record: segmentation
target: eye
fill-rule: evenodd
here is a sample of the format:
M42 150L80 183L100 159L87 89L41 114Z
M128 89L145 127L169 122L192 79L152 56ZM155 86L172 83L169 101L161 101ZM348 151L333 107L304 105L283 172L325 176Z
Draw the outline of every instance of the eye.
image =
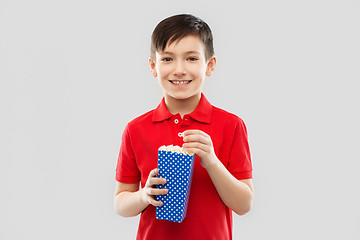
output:
M195 57L189 57L188 60L193 61L197 61L199 59Z
M172 59L168 57L165 57L161 59L162 61L167 62L171 61Z

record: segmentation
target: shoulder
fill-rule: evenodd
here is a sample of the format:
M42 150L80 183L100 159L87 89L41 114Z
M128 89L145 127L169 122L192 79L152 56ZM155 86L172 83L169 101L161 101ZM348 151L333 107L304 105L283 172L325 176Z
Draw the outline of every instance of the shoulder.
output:
M128 128L132 128L142 126L146 126L147 124L152 123L152 120L154 109L153 109L133 119L129 122L128 123Z
M217 107L213 107L213 126L218 129L222 131L225 135L229 136L233 136L237 134L239 134L247 136L247 128L243 119L237 115Z
M221 122L226 124L230 124L235 126L239 124L244 124L244 122L242 118L235 114L227 111L218 107L213 106L213 110L212 115L213 113L213 119L216 121Z
M133 139L135 137L141 136L143 134L148 132L153 127L152 120L153 110L151 110L133 119L126 124L123 135L128 138Z

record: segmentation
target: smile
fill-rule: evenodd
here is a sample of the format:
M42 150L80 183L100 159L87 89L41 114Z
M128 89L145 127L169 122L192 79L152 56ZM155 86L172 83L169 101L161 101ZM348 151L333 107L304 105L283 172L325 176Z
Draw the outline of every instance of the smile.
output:
M185 85L189 84L192 80L184 80L180 81L176 80L169 80L172 84L182 86L180 85Z

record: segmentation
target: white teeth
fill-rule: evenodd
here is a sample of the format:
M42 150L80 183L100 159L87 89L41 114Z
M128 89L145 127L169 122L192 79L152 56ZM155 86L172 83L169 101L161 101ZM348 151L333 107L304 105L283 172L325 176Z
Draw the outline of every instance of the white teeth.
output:
M173 84L178 85L184 85L189 83L191 81L171 81Z

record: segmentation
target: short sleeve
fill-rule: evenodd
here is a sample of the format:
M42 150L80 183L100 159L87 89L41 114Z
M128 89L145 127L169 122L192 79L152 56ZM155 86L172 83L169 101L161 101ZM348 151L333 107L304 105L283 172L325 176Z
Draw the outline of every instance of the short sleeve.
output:
M135 156L131 142L130 130L129 129L129 123L126 127L122 136L122 140L120 148L116 170L116 179L118 182L129 183L138 183L140 180L141 176L136 161Z
M242 119L239 118L238 122L236 125L234 133L233 141L231 146L229 159L228 168L229 172L236 178L240 180L241 179L252 179L252 166L249 146L248 142L247 131L245 124Z

